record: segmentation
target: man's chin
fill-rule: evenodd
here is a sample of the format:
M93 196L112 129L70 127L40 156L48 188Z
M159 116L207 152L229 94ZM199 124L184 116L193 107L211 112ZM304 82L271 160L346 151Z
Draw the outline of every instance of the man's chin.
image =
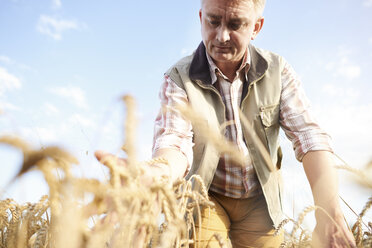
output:
M214 53L212 57L215 62L225 63L231 61L232 59L232 58L231 54L223 53Z

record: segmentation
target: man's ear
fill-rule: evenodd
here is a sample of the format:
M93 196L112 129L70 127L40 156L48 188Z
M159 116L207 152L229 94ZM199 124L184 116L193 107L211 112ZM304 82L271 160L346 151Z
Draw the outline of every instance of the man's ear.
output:
M202 9L200 9L199 12L200 23L202 23Z
M264 17L259 17L256 23L255 24L253 32L251 38L251 40L254 40L255 39L262 28L264 23Z

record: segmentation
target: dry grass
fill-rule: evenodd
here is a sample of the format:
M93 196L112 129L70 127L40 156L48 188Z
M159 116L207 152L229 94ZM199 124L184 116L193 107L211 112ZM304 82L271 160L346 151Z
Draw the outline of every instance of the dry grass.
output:
M123 99L128 109L124 126L126 135L123 148L127 155L127 166L123 167L118 164L118 159L112 157L100 162L109 169L109 179L101 180L75 177L70 168L79 162L66 151L57 147L47 147L40 149L36 149L19 138L8 136L0 137L0 142L10 145L22 151L24 159L17 178L32 169L41 170L49 187L49 196L42 197L39 202L20 205L10 199L0 200L0 248L37 248L87 247L92 248L113 247L157 247L162 248L177 247L188 247L194 243L195 231L194 214L200 214L202 207L209 207L213 205L208 199L208 194L200 177L194 176L189 181L179 180L171 186L165 177L156 179L150 186L145 186L141 181L141 176L144 172L143 163L150 166L158 163L167 164L166 160L158 158L143 162L137 161L135 146L136 131L135 104L134 99L126 95ZM280 247L310 247L311 235L301 225L306 215L318 207L307 207L300 215L297 221L290 219L286 220L278 227L277 232L281 231L287 223L293 222L293 231L286 234L286 240ZM367 210L371 208L372 199L371 197L359 215L353 230L359 247L371 247L372 241L372 224L363 225L363 218ZM239 162L243 161L244 157L218 134L205 130L206 138L216 146L222 152L231 154ZM198 124L199 119L193 112L185 111L193 121L194 125ZM227 247L220 236L216 234L210 238L218 241L221 247ZM193 191L193 184L199 184L202 191ZM161 211L164 218L163 223L159 226L159 215ZM362 184L368 187L371 184Z
M293 227L291 233L286 233L286 238L280 247L311 247L311 235L308 231L303 229L301 225L304 220L305 216L309 213L318 209L324 212L328 217L332 219L325 210L317 206L310 206L303 210L298 217L297 221L292 219L286 219L282 221L276 230L276 235L289 223L293 223ZM360 213L356 215L356 221L351 229L355 239L358 248L366 248L372 247L372 223L370 220L367 225L363 220L367 211L371 209L372 205L372 195L368 200ZM335 166L339 169L342 169L350 172L354 174L354 180L361 186L372 190L371 182L368 178L372 177L372 174L368 172L371 170L372 161L366 165L365 170L358 170L349 166L345 162L345 165L341 166ZM350 209L354 212L356 211Z
M205 191L199 193L192 190L191 181L177 181L171 188L165 180L158 180L149 187L142 185L139 177L133 176L131 171L136 171L135 175L142 175L135 167L131 170L118 167L115 160L103 161L110 169L110 179L106 181L100 181L93 179L76 178L70 173L71 156L57 149L52 155L48 147L39 151L32 151L36 154L44 154L36 159L32 159L35 163L31 165L27 159L21 170L24 174L31 168L36 168L42 171L50 187L49 198L45 196L38 203L19 205L10 199L0 201L0 247L127 247L138 247L137 242L143 239L147 245L151 244L154 247L186 247L194 241L189 240L189 234L194 228L193 217L194 209L198 209L203 206L211 206ZM158 202L166 220L159 230L158 219L157 202ZM16 143L17 139L5 138L8 144ZM85 203L85 199L88 194L94 197L90 202ZM59 178L53 170L61 170L63 176ZM195 181L202 184L201 178L194 177ZM148 161L149 165L155 161Z
M189 238L191 233L195 231L193 214L200 213L200 208L207 206L212 206L205 189L200 192L193 191L192 183L198 183L204 188L201 178L195 176L189 181L182 180L175 182L173 186L168 183L166 178L159 178L149 186L145 186L141 181L141 176L144 172L140 164L168 163L164 159L159 158L141 163L137 161L135 147L135 129L136 125L134 100L127 96L123 98L128 108L126 121L124 127L127 135L124 142L123 149L127 154L127 164L125 168L119 165L117 159L113 158L106 159L100 162L109 169L110 176L108 180L100 181L94 179L80 178L74 176L71 171L71 167L78 162L74 157L64 150L57 147L47 147L40 149L36 149L19 138L8 136L0 137L0 142L10 145L22 151L24 159L18 177L32 169L41 170L49 187L49 197L43 197L39 203L19 205L10 199L3 200L0 204L0 247L18 248L31 247L141 247L140 243L144 241L143 247L189 247L194 241ZM164 222L159 228L159 211L163 212ZM87 198L92 199L87 202Z
M357 220L351 229L353 233L358 247L372 247L372 222L369 221L367 225L363 220L367 211L371 209L372 205L372 195L365 204L361 212L357 216ZM354 181L362 187L364 187L368 189L372 189L372 160L361 170L356 169L350 166L344 161L339 157L337 158L345 164L340 166L336 166L336 168L350 172L353 176Z

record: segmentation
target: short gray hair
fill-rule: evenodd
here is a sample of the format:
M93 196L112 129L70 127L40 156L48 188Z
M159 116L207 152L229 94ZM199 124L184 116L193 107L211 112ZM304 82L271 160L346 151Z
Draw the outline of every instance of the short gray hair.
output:
M265 7L266 1L267 0L252 0L255 6L255 8L257 12L258 13L260 14L258 15L262 15Z
M255 7L256 11L259 15L259 16L262 15L266 2L266 0L251 0L253 3ZM204 0L200 0L201 6L202 6ZM232 1L230 0L225 0L228 1Z

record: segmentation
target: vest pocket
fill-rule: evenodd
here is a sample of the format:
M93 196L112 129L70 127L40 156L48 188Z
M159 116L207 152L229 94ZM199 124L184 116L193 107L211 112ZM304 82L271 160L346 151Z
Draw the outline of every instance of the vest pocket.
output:
M275 124L278 124L279 120L279 104L273 104L275 105L271 105L260 107L260 116L263 124L265 128L267 128Z

